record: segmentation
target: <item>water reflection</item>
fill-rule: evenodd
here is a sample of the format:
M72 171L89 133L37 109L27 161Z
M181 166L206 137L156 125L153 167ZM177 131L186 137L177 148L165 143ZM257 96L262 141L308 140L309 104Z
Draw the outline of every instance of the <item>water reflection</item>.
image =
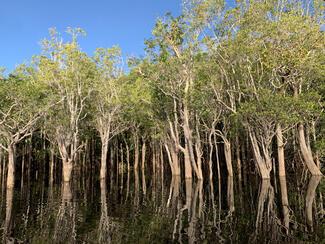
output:
M225 178L221 184L211 181L207 182L190 180L183 181L178 177L162 180L161 175L157 173L155 178L149 176L143 177L144 172L134 172L134 174L110 176L109 182L80 177L79 179L71 183L55 184L48 184L48 179L21 189L8 189L0 200L1 212L0 218L1 222L2 243L162 243L213 243L217 242L250 243L289 243L304 242L321 243L324 239L324 222L321 221L324 215L321 191L324 187L320 177L310 177L307 187L298 190L296 183L292 182L287 182L285 178L279 178L276 192L272 181L268 180L261 181L256 184L243 185L237 188L232 177Z
M313 221L313 205L315 198L316 193L316 189L322 177L320 176L312 176L309 181L308 187L306 195L306 217L308 226L312 229L314 224Z
M75 204L72 200L72 193L70 183L64 183L62 184L61 203L58 210L56 220L54 234L54 241L60 243L75 243L76 239L76 208Z
M3 243L14 243L14 239L13 239L11 231L12 231L12 219L13 199L13 195L14 191L13 188L7 188L6 195L6 205L5 218L3 230L4 230L3 237Z

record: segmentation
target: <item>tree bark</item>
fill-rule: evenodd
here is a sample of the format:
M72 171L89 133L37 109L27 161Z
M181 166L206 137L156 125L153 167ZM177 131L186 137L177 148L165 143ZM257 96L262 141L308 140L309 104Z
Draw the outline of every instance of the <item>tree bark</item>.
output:
M142 150L142 157L141 166L143 170L145 168L145 164L146 152L146 145L145 141L143 141Z
M139 160L139 139L137 134L135 134L134 141L134 147L135 145L134 150L135 150L134 155L134 171L137 171L138 170ZM136 131L135 133L137 133Z
M175 176L179 176L180 174L180 169L178 153L179 151L176 146L171 145L170 150L172 162L174 170L174 174Z
M49 181L50 185L52 185L54 180L54 154L53 150L55 149L51 148L50 153L51 153L50 160L50 177Z
M279 169L279 176L282 177L286 175L285 164L284 146L283 138L282 129L280 124L277 124L276 130L277 144L278 155Z
M232 160L231 149L231 145L229 141L225 141L224 144L224 150L226 163L228 175L229 177L233 177Z
M320 170L315 163L313 158L311 150L309 150L307 145L306 142L304 127L305 126L301 123L299 123L298 126L298 139L300 147L301 152L305 163L307 167L311 174L315 176L322 175L321 171Z
M263 157L261 154L261 150L260 150L258 142L254 133L250 130L249 129L249 133L253 150L254 155L257 166L258 169L262 179L270 179L270 172L272 168L272 164L270 156L266 153L267 149L265 147L264 149L262 153L263 153Z
M236 157L237 163L238 179L240 185L241 185L242 177L242 168L241 164L240 151L240 147L238 135L236 137Z
M12 188L14 187L15 177L15 159L16 147L15 143L11 143L8 148L8 157L9 157L7 173L7 188Z
M286 177L284 176L280 176L279 178L280 182L281 194L282 210L283 214L283 224L285 227L288 235L290 223L290 213L288 197L287 190Z
M107 175L107 158L108 148L108 144L105 140L105 142L102 142L101 151L101 164L100 175L100 179L105 179Z
M62 169L63 181L65 182L69 182L71 181L71 177L72 173L73 163L71 161L67 160L64 159L62 165Z
M312 176L309 181L309 182L306 194L305 204L306 208L306 213L307 223L312 229L313 227L313 204L316 194L316 190L322 178L323 177L317 176Z
M185 148L184 157L185 179L192 179L192 169L191 162L189 154L189 151L187 143L186 142Z

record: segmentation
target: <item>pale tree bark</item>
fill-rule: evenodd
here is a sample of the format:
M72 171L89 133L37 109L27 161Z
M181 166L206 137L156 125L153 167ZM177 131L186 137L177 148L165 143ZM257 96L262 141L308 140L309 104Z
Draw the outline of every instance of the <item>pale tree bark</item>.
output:
M270 172L272 169L272 163L270 155L269 150L266 145L259 145L255 133L251 130L253 129L249 129L249 134L252 146L255 159L260 175L262 179L269 179L270 177ZM262 147L262 150L260 150L260 147Z
M290 219L290 213L288 197L287 190L287 186L286 177L284 176L280 176L279 178L280 182L281 194L282 210L283 214L283 225L285 226L287 235L289 233Z
M77 234L76 231L76 214L75 203L72 201L73 197L70 184L69 182L63 182L61 190L61 201L58 212L56 218L56 222L55 224L53 237L55 242L60 243L75 243Z
M308 140L307 140L305 136L305 130L304 126L302 122L300 122L297 129L298 131L297 135L301 153L302 153L303 158L306 165L311 174L317 176L322 175L321 171L320 170L315 163L313 157L312 152L310 148L309 143L306 142L309 141L309 137ZM299 91L297 86L293 86L294 94L295 99L299 99Z
M240 155L241 151L240 153L241 148L240 150L239 138L237 134L236 139L236 159L237 163L238 179L239 185L241 188L242 176L242 168Z
M286 175L285 164L284 144L283 139L282 128L280 124L277 124L276 130L277 144L278 157L279 167L279 176L282 177Z
M12 188L14 187L15 177L15 161L16 154L15 156L16 147L15 143L13 143L9 145L8 150L8 155L9 161L8 159L7 177L7 188Z
M307 223L310 228L313 228L313 204L316 194L316 190L322 178L321 176L312 176L309 181L308 187L307 189L305 203L306 201L306 215Z
M102 179L106 178L107 174L107 162L108 146L113 137L120 133L126 128L123 124L118 122L118 117L117 113L119 109L118 105L117 107L115 107L111 110L107 111L103 108L99 108L98 116L96 120L96 128L99 133L101 140L101 160L100 179ZM104 105L102 105L98 107L102 107Z
M108 147L108 143L106 141L102 141L101 150L101 162L100 175L100 179L105 179L107 175L107 159Z
M142 189L144 196L146 193L146 186L145 171L145 167L146 151L146 143L144 139L143 140L143 141L141 153L142 158L141 163L142 180Z
M226 162L227 169L228 175L229 177L233 177L232 160L231 149L231 145L229 141L227 140L225 141L224 142L224 150Z
M136 129L134 136L134 171L137 171L138 170L139 162L139 138L137 133L138 133Z
M8 239L8 237L10 237L13 221L12 220L13 201L14 189L12 188L7 188L6 195L6 206L5 219L3 229L4 233L3 234L3 239L4 237L3 243L10 243L10 241Z
M190 128L189 121L189 111L185 102L184 107L183 113L183 117L184 123L183 121L183 126L185 141L185 156L184 154L185 160L185 174L186 178L192 178L192 169L194 170L195 174L198 179L202 179L202 173L199 168L195 159L194 153L193 150L193 145L192 132Z
M109 216L108 215L107 196L107 190L106 183L105 179L101 179L100 182L101 202L101 211L99 225L98 229L99 235L98 239L99 243L111 243L112 241L112 228L113 224Z
M322 174L320 170L315 163L313 157L311 150L308 147L306 143L305 133L304 126L302 123L299 123L298 126L298 139L300 147L301 152L304 160L304 162L306 165L311 174L315 176L321 176Z
M224 152L226 165L227 171L229 177L233 177L232 157L231 146L230 140L227 137L227 133L219 130L215 130L215 132L218 136L222 138L224 146Z
M229 176L227 178L227 200L229 212L230 216L235 210L234 194L233 177Z

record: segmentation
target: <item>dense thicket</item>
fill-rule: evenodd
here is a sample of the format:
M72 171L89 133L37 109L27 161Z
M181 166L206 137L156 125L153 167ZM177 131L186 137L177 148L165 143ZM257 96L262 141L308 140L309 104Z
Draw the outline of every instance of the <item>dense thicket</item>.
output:
M158 169L164 174L192 178L213 180L215 174L234 176L240 181L247 175L258 174L264 179L269 179L273 171L284 177L290 161L290 170L307 170L313 175L320 175L325 154L324 76L325 66L323 21L324 9L323 1L293 1L289 0L267 1L237 1L236 6L229 9L223 0L184 1L183 15L174 18L169 14L158 20L153 30L153 37L146 41L146 56L141 59L129 59L129 72L125 72L123 58L118 47L100 48L91 56L82 51L78 43L78 36L85 33L80 29L67 29L72 38L66 42L55 29L51 29L49 38L42 42L42 54L34 57L29 66L21 66L7 77L2 77L0 81L0 140L2 164L1 169L7 171L7 187L13 187L17 157L24 158L27 152L26 148L38 145L38 149L45 149L50 161L49 174L53 181L53 171L62 167L62 179L69 182L74 168L80 170L96 165L100 155L100 178L105 178L109 170L122 170L124 166L137 172L140 164L143 173L146 168L155 174Z

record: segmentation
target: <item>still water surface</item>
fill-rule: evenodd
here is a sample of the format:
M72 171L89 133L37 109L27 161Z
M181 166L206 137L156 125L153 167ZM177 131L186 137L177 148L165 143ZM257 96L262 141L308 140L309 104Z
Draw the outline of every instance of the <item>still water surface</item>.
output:
M24 182L13 190L2 189L0 203L1 243L325 243L325 226L323 201L325 190L324 180L318 177L295 179L291 175L286 183L282 178L275 181L260 181L256 178L249 179L250 184L241 184L230 178L223 178L221 183L213 182L181 181L177 179L170 179L149 175L143 177L132 173L128 176L110 176L107 181L100 181L93 177L74 177L74 181L67 185L56 181L51 187L46 176Z

